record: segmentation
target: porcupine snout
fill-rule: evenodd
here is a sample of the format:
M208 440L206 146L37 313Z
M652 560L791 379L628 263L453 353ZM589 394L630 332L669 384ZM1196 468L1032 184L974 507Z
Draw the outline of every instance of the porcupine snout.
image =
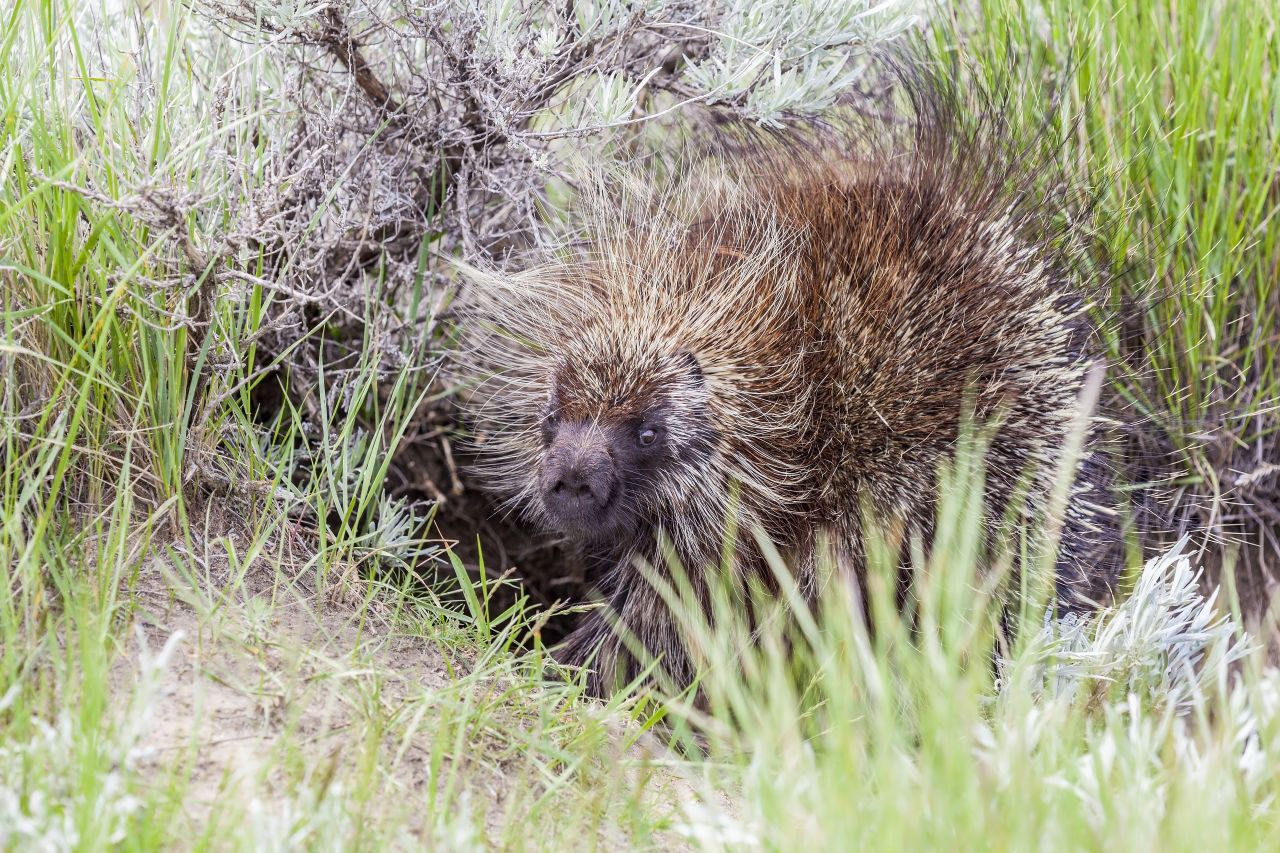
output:
M595 424L564 424L547 452L541 478L543 504L557 526L567 532L589 532L603 521L614 498L618 483L615 465L604 436Z

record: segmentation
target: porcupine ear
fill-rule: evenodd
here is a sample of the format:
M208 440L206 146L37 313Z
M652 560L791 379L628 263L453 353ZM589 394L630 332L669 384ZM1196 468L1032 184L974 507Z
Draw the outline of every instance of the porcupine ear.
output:
M705 376L703 372L702 367L697 357L693 352L686 350L681 350L677 355L677 359L687 372L688 375L701 387L705 382Z

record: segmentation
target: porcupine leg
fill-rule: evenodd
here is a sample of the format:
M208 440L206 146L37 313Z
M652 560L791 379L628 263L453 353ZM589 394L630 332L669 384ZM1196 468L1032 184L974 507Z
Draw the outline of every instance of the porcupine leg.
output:
M554 653L557 661L570 666L587 668L586 690L593 696L604 697L634 680L656 660L650 679L677 689L693 680L694 672L686 644L674 617L662 599L640 575L627 569L617 568L603 578L597 588L604 594L605 604L585 614L578 626Z
M1120 515L1116 509L1117 501L1111 485L1110 474L1103 461L1096 456L1091 456L1082 462L1077 481L1077 488L1083 485L1068 508L1059 545L1055 582L1059 617L1073 614L1084 615L1108 604L1112 597L1115 585L1124 567L1124 539Z
M576 668L588 667L585 683L587 694L597 698L607 697L614 679L618 657L618 639L601 613L594 611L584 615L579 625L552 653L559 664ZM608 678L603 677L605 672L610 674Z
M587 668L586 684L587 694L597 698L606 698L614 692L637 678L656 657L661 673L655 667L653 680L662 683L664 673L672 676L673 686L682 685L692 678L683 644L673 631L668 631L665 639L659 640L652 636L643 639L640 632L607 617L603 611L595 611L585 615L582 622L554 652L555 659L563 665ZM643 661L637 659L631 644L636 644L643 657ZM661 647L659 652L653 646Z

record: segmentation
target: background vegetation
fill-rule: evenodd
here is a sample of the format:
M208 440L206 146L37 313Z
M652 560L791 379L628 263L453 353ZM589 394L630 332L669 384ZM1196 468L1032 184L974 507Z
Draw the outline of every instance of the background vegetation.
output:
M775 622L755 639L726 612L714 631L690 618L708 651L708 715L677 696L584 701L575 680L547 678L541 639L548 615L500 573L515 556L446 547L428 522L474 513L450 444L448 390L436 384L444 257L458 252L512 259L551 235L538 207L567 193L571 148L612 157L646 143L644 118L725 113L773 123L827 107L838 90L875 99L874 78L855 72L864 45L899 36L907 8L887 3L556 4L226 3L131 5L75 0L18 0L0 15L0 848L493 846L520 848L1253 847L1276 846L1280 677L1240 631L1244 613L1261 614L1280 547L1280 255L1272 219L1280 203L1280 20L1266 1L987 0L922 9L939 61L962 53L966 70L1008 87L1029 132L1048 110L1074 175L1097 195L1105 254L1121 262L1114 286L1113 391L1143 416L1133 440L1167 484L1181 523L1210 527L1210 552L1187 545L1151 562L1125 603L1096 622L1026 632L1017 649L995 649L991 578L976 575L981 466L976 448L948 472L938 549L920 568L918 634L893 617L888 582L871 584L885 630L868 637L839 595L813 621ZM1204 598L1192 570L1203 559L1222 569L1223 595Z

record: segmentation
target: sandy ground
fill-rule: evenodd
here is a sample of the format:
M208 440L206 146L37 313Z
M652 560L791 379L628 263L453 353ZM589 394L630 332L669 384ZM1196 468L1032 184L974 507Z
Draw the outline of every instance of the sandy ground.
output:
M113 690L123 697L136 689L140 662L173 641L167 672L150 701L138 752L140 768L160 782L170 772L188 780L181 808L196 827L206 824L229 799L265 810L287 807L291 779L323 788L331 777L357 772L372 719L397 721L378 754L379 791L389 795L388 807L406 810L412 832L427 832L422 813L431 781L434 707L422 697L456 686L458 674L469 672L472 662L436 643L398 633L378 610L320 597L302 585L280 580L282 573L264 560L237 582L224 559L202 559L205 576L195 581L160 559L140 571L133 590L137 628L113 669ZM500 832L506 799L530 793L514 790L503 766L513 758L493 746L492 732L479 728L449 760L467 762L463 776L472 794L488 800L477 805L489 830ZM651 768L627 772L622 785L646 775L642 798L649 808L679 824L683 808L698 799L689 782L676 772ZM528 699L497 710L497 723L509 718L513 727L539 710ZM627 847L626 834L605 824L596 843L605 850ZM630 749L627 758L670 758L648 738ZM663 849L678 849L684 839L675 835L663 842ZM417 725L400 725L416 713ZM517 784L528 786L528 773Z
M444 653L425 641L395 636L387 624L375 617L359 620L349 607L319 603L315 595L297 587L281 587L264 577L247 578L237 598L209 611L198 593L182 600L182 591L170 592L180 582L157 564L144 574L139 595L141 635L129 642L128 654L117 663L113 674L122 693L134 685L143 648L154 654L177 635L167 674L150 706L149 723L139 748L155 768L170 766L176 754L186 752L191 762L187 807L197 817L213 803L220 791L235 790L248 797L270 796L282 737L302 748L312 760L335 762L342 758L354 714L353 695L376 675L380 703L390 713L410 695L449 684ZM396 767L396 779L409 790L425 782L425 757L409 749Z

